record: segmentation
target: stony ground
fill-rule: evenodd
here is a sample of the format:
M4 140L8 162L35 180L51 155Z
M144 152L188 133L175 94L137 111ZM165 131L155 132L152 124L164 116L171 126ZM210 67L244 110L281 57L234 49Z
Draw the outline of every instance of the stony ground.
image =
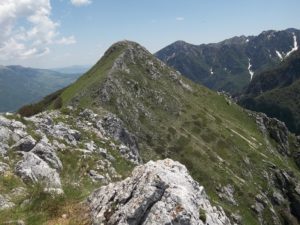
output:
M51 196L60 195L64 196L75 190L80 191L83 196L87 196L95 187L120 179L125 175L129 174L133 165L140 163L137 146L134 136L127 131L123 126L121 121L114 115L109 113L105 113L101 116L96 114L89 110L76 111L70 107L63 113L57 111L53 111L39 114L29 118L22 118L18 115L8 114L0 115L0 170L1 178L0 188L1 192L0 197L0 210L2 211L32 204L31 198L32 190L40 185L41 192L47 193ZM3 221L11 219L4 214L0 213L0 217ZM16 215L18 218L23 216Z

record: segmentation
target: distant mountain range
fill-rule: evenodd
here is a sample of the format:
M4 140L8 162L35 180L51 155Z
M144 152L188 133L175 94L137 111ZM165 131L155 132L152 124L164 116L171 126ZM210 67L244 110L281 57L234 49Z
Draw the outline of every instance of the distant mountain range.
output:
M27 68L20 66L0 66L0 112L15 111L23 105L35 102L39 100L43 97L74 82L82 73L68 74L60 73L55 71L42 69Z
M289 56L298 49L298 44L300 41L300 31L296 29L288 29L283 31L275 31L271 30L263 32L257 36L244 36L236 37L214 44L208 44L194 45L182 41L178 41L164 48L155 54L157 57L189 78L194 81L202 84L214 90L230 92L232 95L240 92L247 87L253 77L265 70L273 67L281 63L285 58Z
M275 68L264 72L255 77L249 85L239 102L243 106L252 110L264 112L270 116L275 117L285 122L291 131L300 134L300 50L297 51Z
M73 65L73 66L58 68L53 68L49 69L60 73L69 74L83 74L88 71L91 67L90 65Z

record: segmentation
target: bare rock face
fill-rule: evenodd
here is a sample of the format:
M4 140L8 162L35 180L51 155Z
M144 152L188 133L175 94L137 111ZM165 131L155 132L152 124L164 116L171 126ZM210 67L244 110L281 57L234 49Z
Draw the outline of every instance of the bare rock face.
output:
M27 152L31 150L35 145L36 143L35 139L33 139L30 135L28 136L27 136L21 139L15 144L11 147L19 151L23 151Z
M123 143L125 148L120 149L120 153L125 156L124 157L137 164L141 162L141 159L139 155L138 145L136 139L136 137L127 130L124 125L122 121L114 115L113 114L109 114L102 119L103 120L98 121L97 126L101 131L114 139Z
M61 181L58 172L54 169L53 169L44 161L39 157L33 153L31 152L27 152L29 153L24 153L23 158L22 160L17 163L15 171L17 175L18 175L26 182L43 182L45 185L45 191L49 192L53 192L59 194L63 193L61 185Z
M125 224L132 225L141 224L145 225L156 224L167 224L196 225L206 224L223 225L231 224L224 212L222 208L212 206L204 190L188 173L187 168L180 163L168 159L155 162L151 161L144 165L139 166L134 169L131 177L117 183L112 183L99 189L92 194L88 200L91 210L91 215L94 225L107 224Z
M269 135L272 139L278 143L278 151L283 155L290 155L289 144L288 137L289 133L288 129L285 124L285 123L280 121L275 118L270 118L265 115L266 114L260 113L251 113L256 119L256 121L258 125L263 133Z
M49 144L42 141L36 145L32 150L31 152L35 154L46 162L47 162L47 164L58 171L61 171L63 167L62 163L56 154L52 146Z

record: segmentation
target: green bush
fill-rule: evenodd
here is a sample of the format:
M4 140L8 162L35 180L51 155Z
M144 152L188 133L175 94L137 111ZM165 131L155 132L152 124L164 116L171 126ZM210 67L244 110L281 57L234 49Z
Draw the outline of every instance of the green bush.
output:
M199 211L199 218L205 225L206 221L206 213L204 209L200 208Z

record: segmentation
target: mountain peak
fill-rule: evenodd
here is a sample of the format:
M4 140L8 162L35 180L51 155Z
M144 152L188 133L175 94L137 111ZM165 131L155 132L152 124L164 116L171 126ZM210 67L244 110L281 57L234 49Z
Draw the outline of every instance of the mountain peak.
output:
M132 47L136 46L140 46L141 45L136 42L128 40L124 39L126 40L123 40L119 41L115 43L110 47L130 47L128 46Z
M128 40L121 40L123 41L119 41L115 43L106 51L105 56L108 53L114 52L116 50L125 49L123 50L128 49L142 49L146 51L148 51L145 48L136 42Z
M139 44L135 42L127 40L123 40L115 43L104 53L104 59L113 56L112 59L114 62L113 66L114 65L120 65L125 63L126 62L135 64L137 59L141 59L145 60L149 58L151 54L148 50Z

